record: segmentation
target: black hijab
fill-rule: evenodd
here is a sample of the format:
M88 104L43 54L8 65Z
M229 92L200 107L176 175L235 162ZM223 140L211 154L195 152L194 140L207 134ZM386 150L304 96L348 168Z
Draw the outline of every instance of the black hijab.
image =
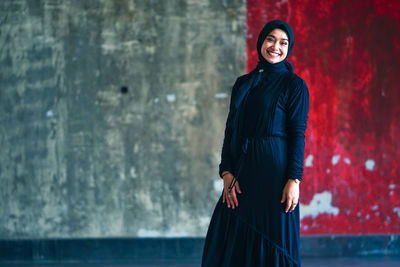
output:
M280 20L272 20L266 24L261 31L258 38L257 45L257 49L259 61L256 68L259 69L271 70L272 69L280 69L284 68L293 73L293 68L291 64L286 59L290 54L292 50L294 41L294 36L293 31L290 25L284 21ZM278 28L286 32L289 39L289 45L287 54L285 59L279 63L271 64L262 56L261 52L261 48L264 41L268 34L276 28Z

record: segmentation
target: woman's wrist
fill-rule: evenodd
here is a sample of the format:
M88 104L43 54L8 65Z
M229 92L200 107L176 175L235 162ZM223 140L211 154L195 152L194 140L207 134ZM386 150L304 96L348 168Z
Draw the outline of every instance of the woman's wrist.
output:
M291 178L288 180L293 180L296 184L300 184L300 180L296 178Z
M226 175L231 173L228 171L223 171L221 176L222 178Z

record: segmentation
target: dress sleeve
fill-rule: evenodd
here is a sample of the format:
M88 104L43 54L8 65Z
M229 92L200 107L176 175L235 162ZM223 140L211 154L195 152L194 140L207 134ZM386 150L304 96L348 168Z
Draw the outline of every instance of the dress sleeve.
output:
M301 78L289 93L287 107L286 129L288 136L288 160L287 179L298 179L302 181L305 140L305 131L307 127L308 114L309 110L309 92L306 84Z
M232 160L232 156L230 146L232 134L232 123L234 112L234 105L233 101L235 92L239 82L238 83L239 79L237 79L233 87L232 86L232 91L230 100L230 104L228 116L226 122L224 137L221 155L221 160L219 166L219 175L222 179L222 172L227 171L228 171L233 174L234 172L234 164Z

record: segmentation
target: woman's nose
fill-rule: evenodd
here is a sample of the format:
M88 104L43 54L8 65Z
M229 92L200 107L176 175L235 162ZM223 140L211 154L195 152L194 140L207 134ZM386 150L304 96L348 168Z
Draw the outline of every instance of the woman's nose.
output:
M279 43L278 42L274 42L272 48L273 46L273 48L275 51L279 49Z

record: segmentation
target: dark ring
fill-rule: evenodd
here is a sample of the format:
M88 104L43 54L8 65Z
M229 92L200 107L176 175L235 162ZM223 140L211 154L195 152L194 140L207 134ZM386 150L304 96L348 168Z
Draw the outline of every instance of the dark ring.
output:
M235 178L233 179L232 180L228 188L229 189L231 190L235 184L236 183L236 179Z

